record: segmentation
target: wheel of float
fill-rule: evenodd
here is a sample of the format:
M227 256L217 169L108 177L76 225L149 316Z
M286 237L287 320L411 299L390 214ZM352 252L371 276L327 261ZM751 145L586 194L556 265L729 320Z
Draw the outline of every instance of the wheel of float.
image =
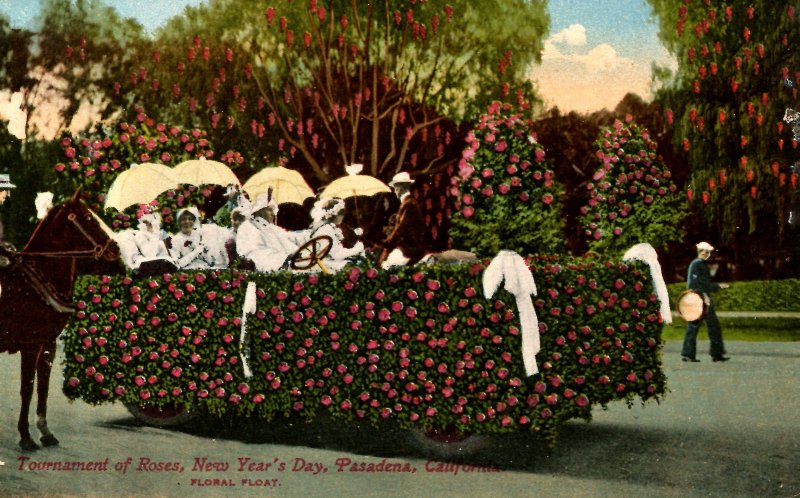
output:
M290 258L290 267L294 270L307 270L318 264L322 267L322 260L329 252L333 244L332 238L326 235L322 235L309 240L300 247Z
M429 428L417 428L410 431L412 441L415 446L425 454L438 457L450 457L473 454L489 446L491 442L491 436L471 434L451 427L443 428L434 426Z
M174 427L184 425L200 417L203 413L202 409L199 405L166 404L160 407L153 405L141 405L130 403L125 403L126 407L136 420L146 425L160 427Z

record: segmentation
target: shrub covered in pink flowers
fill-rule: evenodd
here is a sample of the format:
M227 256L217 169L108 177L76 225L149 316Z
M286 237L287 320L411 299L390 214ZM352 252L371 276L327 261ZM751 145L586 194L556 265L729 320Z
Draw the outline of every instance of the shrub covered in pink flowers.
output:
M521 327L512 296L504 291L487 300L482 293L482 277L486 262L457 266L410 267L391 272L370 268L353 268L334 275L252 274L229 272L180 273L149 279L87 276L78 280L75 291L77 311L63 336L65 351L64 393L92 404L118 401L156 406L204 404L212 413L232 413L269 419L296 415L311 420L326 413L337 419L379 424L389 420L404 428L439 426L475 433L495 433L525 430L555 435L558 425L572 418L590 419L592 408L615 400L658 399L664 394L666 380L660 362L662 324L649 273L646 266L544 256L528 262L540 291L533 301L539 319L542 348L536 359L541 373L526 377L521 354ZM246 342L240 343L241 310L248 281L257 284L256 312L248 317ZM243 367L245 357L254 375L245 378Z
M90 207L103 216L108 216L113 228L127 228L131 226L133 216L139 208L134 206L122 213L106 213L103 209L106 193L118 175L135 164L150 162L174 166L185 160L201 157L212 158L226 162L232 167L242 164L244 160L240 154L230 151L218 157L203 130L197 129L184 130L179 127L157 122L147 116L143 109L136 107L131 120L123 120L108 126L100 125L91 133L79 137L65 136L61 139L62 160L54 166L70 192L83 186L83 197ZM177 208L190 202L201 206L210 195L210 190L186 186L161 197L156 204L166 223L170 223Z
M457 199L450 234L456 247L471 249L482 256L492 256L502 249L511 249L523 254L552 253L563 249L563 221L560 214L560 186L556 181L554 171L546 160L544 147L538 143L530 122L514 112L512 105L495 102L467 136L467 147L463 152L458 175L453 178L452 194Z
M657 144L650 136L649 132L632 122L631 117L627 115L625 123L617 119L612 127L603 129L595 143L597 148L595 155L599 165L593 175L592 181L587 184L588 203L581 208L581 223L591 250L613 254L621 252L639 242L646 242L657 248L661 248L672 242L682 240L684 235L682 222L686 215L685 204L668 168L657 154Z

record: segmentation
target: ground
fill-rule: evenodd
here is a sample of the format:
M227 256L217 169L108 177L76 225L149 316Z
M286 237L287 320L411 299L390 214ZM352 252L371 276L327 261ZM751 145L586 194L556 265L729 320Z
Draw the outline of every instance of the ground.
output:
M49 425L61 442L60 446L25 454L17 447L18 355L0 355L0 413L7 422L0 436L0 494L7 496L178 496L186 494L212 496L419 496L422 491L429 496L626 496L671 497L698 496L798 496L800 492L800 394L796 380L800 343L728 343L729 363L712 363L706 355L696 364L680 362L679 343L671 340L663 350L670 391L661 403L636 404L630 410L622 403L595 409L592 423L574 422L562 428L557 448L551 450L537 437L526 433L495 437L477 454L453 462L431 460L414 447L413 438L400 431L379 431L363 427L344 428L325 420L311 426L229 421L202 424L179 431L141 426L119 405L91 406L79 401L71 404L60 391L62 380L60 362L52 380ZM85 471L31 470L54 462L96 462L100 469ZM709 343L700 341L699 352L707 351Z

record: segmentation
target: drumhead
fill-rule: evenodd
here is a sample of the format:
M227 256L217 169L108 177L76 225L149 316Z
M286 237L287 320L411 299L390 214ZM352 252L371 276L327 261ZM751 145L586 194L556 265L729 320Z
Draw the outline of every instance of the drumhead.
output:
M678 297L677 306L677 310L684 319L688 321L694 321L700 319L704 316L706 311L704 302L702 296L698 292L689 290L690 291L685 291Z

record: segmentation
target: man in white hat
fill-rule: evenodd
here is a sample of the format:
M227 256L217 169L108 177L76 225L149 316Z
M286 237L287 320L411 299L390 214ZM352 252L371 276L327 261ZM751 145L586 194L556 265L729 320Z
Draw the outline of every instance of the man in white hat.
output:
M710 354L713 362L724 362L730 358L724 356L725 351L720 324L714 308L710 293L717 290L728 288L728 284L719 284L711 282L709 269L706 263L714 250L713 246L706 242L701 242L696 245L697 253L697 258L693 260L689 266L687 274L687 288L700 293L707 306L707 312L705 317L688 323L682 348L682 360L688 362L698 362L696 355L696 341L698 330L702 321L706 321L710 343Z
M390 224L394 223L382 244L384 248L377 263L383 265L387 261L391 261L392 265L403 264L413 264L419 261L425 254L428 248L424 221L420 208L410 193L410 189L414 181L407 172L400 172L393 177L389 184L400 201L400 206L398 212L390 218Z

